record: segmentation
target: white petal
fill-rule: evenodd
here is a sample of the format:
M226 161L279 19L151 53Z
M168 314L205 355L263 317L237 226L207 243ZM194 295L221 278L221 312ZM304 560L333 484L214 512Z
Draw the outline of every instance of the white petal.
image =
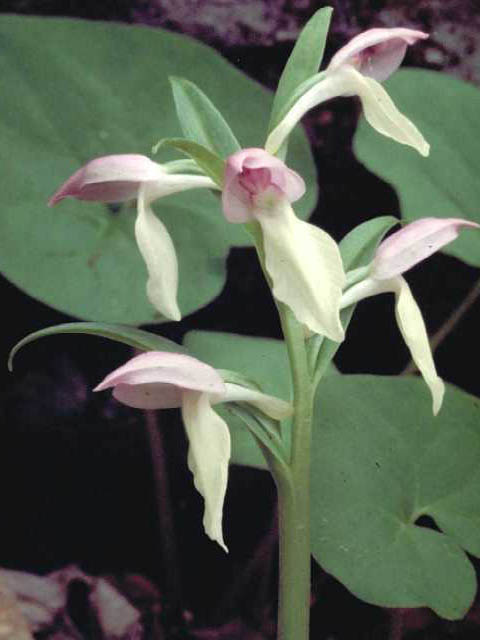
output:
M400 143L413 147L423 156L428 156L430 147L415 125L405 116L399 112L392 100L381 84L372 78L366 77L349 66L339 70L345 80L345 85L351 92L356 94L360 97L365 117L369 124L380 133Z
M377 280L369 278L351 287L342 297L342 309L364 298L387 292L394 292L396 299L396 305L395 312L397 323L414 362L422 375L431 392L433 400L433 412L436 416L441 407L445 389L444 384L437 374L424 321L419 308L406 281L400 276L385 280Z
M430 389L433 400L433 414L437 415L442 405L445 388L442 380L438 377L435 366L423 317L407 283L400 275L391 281L395 281L396 313L397 324L410 351L412 358Z
M296 217L288 201L282 199L274 209L257 211L255 216L262 227L266 269L272 280L274 297L291 308L298 321L317 333L339 342L344 339L344 332L340 320L339 313L342 291L345 281L343 266L338 246L328 234L315 226L300 220Z
M255 390L231 383L226 383L226 394L218 398L218 402L245 402L257 408L270 417L276 420L281 420L291 416L293 412L293 408L291 404L273 396L265 394Z
M211 407L209 398L207 394L191 391L184 391L182 399L182 415L189 443L188 465L194 477L194 485L204 499L205 505L203 523L206 534L215 541L228 553L228 550L223 540L222 525L223 506L226 492L228 476L228 469L231 447L229 430L226 424Z
M172 320L181 320L181 314L177 302L178 276L178 266L176 254L170 235L163 224L155 215L150 206L146 193L147 185L142 185L139 191L137 207L137 217L135 225L135 234L138 246L146 265L149 277L147 283L147 294L151 303L162 315Z
M344 91L343 82L342 78L336 74L332 73L323 78L300 97L280 123L273 130L269 135L265 144L265 150L271 154L275 154L296 125L308 111L321 103L338 96L343 95Z

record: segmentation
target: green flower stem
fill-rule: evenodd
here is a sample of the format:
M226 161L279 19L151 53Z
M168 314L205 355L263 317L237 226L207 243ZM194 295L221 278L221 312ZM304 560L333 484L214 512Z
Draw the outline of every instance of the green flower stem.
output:
M279 505L279 525L280 559L278 633L278 640L309 640L310 588L310 464L311 434L313 411L313 387L309 369L303 327L288 308L279 304L280 317L289 355L293 384L294 397L293 399L294 409L289 481L274 476L277 484Z
M282 464L267 452L266 457L277 487L279 510L279 592L277 640L309 640L309 630L311 576L310 543L310 457L314 388L308 360L304 328L296 319L292 311L285 305L276 301L289 358L293 385L293 401L294 411L293 418L291 456L288 464ZM265 258L261 233L258 223L251 223L245 226L254 239L260 263L271 289L272 284L265 267Z

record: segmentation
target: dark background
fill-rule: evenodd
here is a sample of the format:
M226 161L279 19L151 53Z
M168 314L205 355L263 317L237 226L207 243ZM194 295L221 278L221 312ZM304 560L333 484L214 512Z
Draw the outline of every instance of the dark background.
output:
M275 570L268 555L275 537L263 546L263 557L246 576L243 570L270 529L274 512L274 487L267 474L248 469L232 468L225 512L225 532L231 554L227 557L205 537L201 529L202 506L186 466L186 445L177 414L173 411L159 414L178 555L164 555L158 529L166 507L157 509L148 436L143 414L118 405L105 394L90 393L103 376L132 355L128 348L88 336L59 336L30 345L17 357L15 373L2 376L0 471L2 529L0 566L44 573L74 562L91 574L144 574L158 586L167 625L167 638L188 637L188 627L223 624L237 616L266 633L273 613L264 609L274 596ZM215 47L234 64L270 88L274 88L300 27L322 3L303 1L226 2L175 0L168 2L2 0L0 11L145 23L185 32ZM480 82L478 2L337 2L325 60L358 31L373 26L410 26L432 32L432 39L409 52L405 64L445 70L473 82ZM354 100L335 100L304 118L318 168L320 198L313 220L339 239L357 224L374 216L400 213L395 192L359 164L350 150L358 109ZM224 292L209 306L178 323L161 326L161 333L177 341L192 327L280 338L275 310L251 250L233 249L228 261L228 280ZM395 324L388 295L360 304L336 360L341 372L400 373L409 358ZM360 603L331 577L314 570L313 638L351 639L397 637L388 611ZM461 302L478 277L477 271L448 256L435 255L407 276L432 334ZM440 376L472 393L480 396L480 381L475 367L478 347L479 306L477 302L437 350L435 358ZM73 320L24 295L6 280L0 282L3 312L2 357L24 335L39 328ZM473 617L461 623L440 622L433 616L403 615L404 635L421 638L479 637ZM447 47L442 34L454 33ZM174 565L176 581L167 575ZM252 637L231 634L220 637Z

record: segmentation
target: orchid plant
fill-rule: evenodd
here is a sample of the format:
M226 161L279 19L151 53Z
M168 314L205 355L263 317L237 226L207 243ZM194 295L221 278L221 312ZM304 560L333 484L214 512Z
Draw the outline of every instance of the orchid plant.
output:
M340 245L326 231L297 217L294 208L307 189L301 175L287 165L289 135L307 111L336 96L359 96L366 121L380 134L409 147L427 158L430 146L413 122L400 112L381 83L399 68L408 46L429 37L424 33L406 28L372 29L356 36L335 54L324 72L311 68L322 57L331 10L319 10L305 27L284 70L274 101L269 128L264 146L242 148L228 124L206 95L188 80L172 79L178 114L186 138L166 138L154 147L182 152L187 158L160 164L143 155L108 155L94 159L79 169L52 195L49 205L56 205L66 198L111 203L136 200L135 240L145 265L145 292L151 304L164 320L181 321L182 313L177 294L182 285L174 241L152 207L154 200L191 189L207 189L216 195L220 210L211 214L225 217L225 224L242 225L253 239L259 261L277 307L289 359L292 388L291 397L278 397L266 392L244 372L216 368L187 353L183 347L142 331L115 326L85 330L131 344L143 351L106 376L94 391L112 390L116 401L138 409L180 408L189 444L188 463L196 488L204 500L203 524L206 535L227 551L222 522L231 450L229 420L216 410L224 404L254 438L275 481L279 502L280 561L278 640L307 640L309 631L310 557L310 488L312 428L322 429L321 418L315 415L314 397L340 344L346 339L347 327L357 302L386 292L395 294L395 319L413 360L431 392L434 415L440 413L446 388L436 370L423 317L403 274L455 239L462 230L475 231L480 225L466 219L425 217L383 238L396 221L382 217L355 228ZM356 245L361 260L353 264L345 247ZM12 355L25 344L46 332L29 335L15 347ZM57 329L67 333L68 325Z

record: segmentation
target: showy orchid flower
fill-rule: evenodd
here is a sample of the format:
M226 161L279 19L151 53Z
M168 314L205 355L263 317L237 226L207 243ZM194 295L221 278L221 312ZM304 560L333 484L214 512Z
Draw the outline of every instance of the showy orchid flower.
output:
M137 198L137 216L135 226L135 234L138 247L145 262L148 274L147 295L153 306L165 317L172 320L181 320L181 314L177 301L178 277L178 263L172 240L166 228L153 212L150 204L156 199L182 191L195 188L217 188L214 182L206 176L169 173L167 165L162 166L141 155L129 154L105 156L92 160L72 175L56 192L49 201L50 207L67 197L83 200L103 202L120 202Z
M361 100L365 117L369 124L380 133L401 143L411 146L424 156L429 155L429 145L412 122L398 111L390 97L380 84L399 68L408 46L428 37L426 33L404 28L377 28L368 30L356 36L333 57L327 68L315 84L302 95L268 137L265 147L270 153L276 153L286 138L307 111L329 99L336 97L357 95Z
M292 405L282 400L236 384L225 383L219 373L208 365L185 354L151 351L135 357L108 375L93 391L99 391L113 387L113 396L122 403L131 407L145 409L181 408L183 420L189 444L188 465L194 477L194 485L204 499L205 505L203 523L206 534L226 551L222 530L223 505L227 486L228 468L231 447L229 430L225 422L212 408L213 404L229 402L244 402L277 421L290 416L292 412Z
M315 226L298 219L290 205L302 196L305 190L304 180L280 160L262 149L250 148L235 153L227 159L222 201L224 214L228 221L235 223L258 222L262 231L266 270L271 279L275 298L290 307L297 319L312 331L326 336L336 341L343 341L344 334L339 315L341 297L345 279L341 257L337 244L328 234Z
M419 308L406 281L401 275L409 269L458 237L461 228L480 228L478 224L460 219L423 218L406 226L383 241L378 248L374 258L368 269L367 277L347 290L342 297L342 308L348 307L362 299L385 292L394 292L396 300L396 320L403 337L410 351L412 358L430 389L433 400L433 414L437 414L441 407L444 393L444 384L437 374L430 347L426 328Z

